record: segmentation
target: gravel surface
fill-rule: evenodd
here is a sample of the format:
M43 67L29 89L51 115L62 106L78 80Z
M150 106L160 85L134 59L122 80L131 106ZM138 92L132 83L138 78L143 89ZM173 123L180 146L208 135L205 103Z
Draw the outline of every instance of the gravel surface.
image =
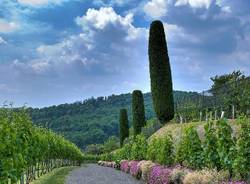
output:
M143 184L143 182L141 181L136 180L135 178L130 175L112 168L105 167L96 165L97 164L87 164L82 167L74 170L67 176L66 180L66 184Z

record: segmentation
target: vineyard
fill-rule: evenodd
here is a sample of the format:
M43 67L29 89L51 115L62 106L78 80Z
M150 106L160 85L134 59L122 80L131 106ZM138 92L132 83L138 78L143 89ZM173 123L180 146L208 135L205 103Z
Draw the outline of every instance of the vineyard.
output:
M21 183L19 184L29 183L44 174L49 172L55 168L72 165L80 165L83 157L82 152L72 143L63 138L62 136L58 135L47 129L33 126L32 122L25 112L25 109L14 110L7 108L2 108L0 111L0 159L0 184Z

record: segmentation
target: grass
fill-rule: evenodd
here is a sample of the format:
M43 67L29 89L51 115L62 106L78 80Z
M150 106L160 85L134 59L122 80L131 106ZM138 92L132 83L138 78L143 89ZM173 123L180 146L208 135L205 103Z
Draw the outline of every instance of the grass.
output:
M173 141L176 145L179 142L182 134L182 130L183 130L187 127L191 126L195 126L197 129L200 139L203 140L204 136L204 124L207 122L193 122L180 124L178 123L172 123L172 122L170 123L165 125L160 129L154 133L154 134L149 137L149 142L154 138L161 138L167 135L167 134L171 134L173 138ZM237 124L234 120L229 120L229 124L230 124L233 130L233 135L236 136L239 134L240 127Z
M34 184L64 184L65 182L66 177L69 173L71 171L76 168L79 168L77 167L64 167L56 169L49 173L42 176L38 179L31 183Z

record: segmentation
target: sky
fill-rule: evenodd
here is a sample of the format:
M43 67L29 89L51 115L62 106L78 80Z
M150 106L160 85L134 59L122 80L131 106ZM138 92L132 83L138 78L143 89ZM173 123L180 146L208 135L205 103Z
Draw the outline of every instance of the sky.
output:
M153 20L159 20L163 22L167 39L168 49L172 71L174 90L197 91L207 90L211 85L210 77L231 72L239 69L249 76L250 70L250 0L113 0L1 0L0 6L0 103L4 104L12 102L16 106L23 106L40 107L81 101L87 98L115 94L128 93L136 89L146 92L150 92L150 84L148 62L148 36L150 24Z

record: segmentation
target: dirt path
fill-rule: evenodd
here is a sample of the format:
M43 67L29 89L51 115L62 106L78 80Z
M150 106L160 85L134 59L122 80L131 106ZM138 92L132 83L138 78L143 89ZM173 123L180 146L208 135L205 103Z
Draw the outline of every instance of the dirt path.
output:
M87 164L82 167L72 171L67 177L66 180L66 184L143 184L143 182L141 181L136 180L135 178L130 175L112 168L105 167L99 166L95 164Z

